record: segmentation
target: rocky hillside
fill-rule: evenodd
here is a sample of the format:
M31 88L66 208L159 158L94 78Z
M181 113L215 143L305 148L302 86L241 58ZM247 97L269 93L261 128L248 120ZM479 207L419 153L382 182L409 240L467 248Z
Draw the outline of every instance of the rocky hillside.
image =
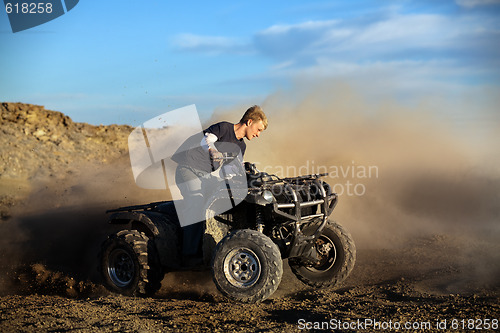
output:
M99 164L105 164L127 154L127 138L133 128L125 125L94 126L86 123L73 122L69 117L60 112L47 110L42 106L18 103L0 103L0 217L4 218L8 216L9 207L29 192L32 182L48 178L60 178L85 166Z
M70 164L86 161L105 162L121 156L127 152L127 138L133 127L123 125L95 126L84 123L73 122L69 117L60 112L47 110L42 106L18 103L0 103L0 179L29 179L36 176L55 175L63 170Z

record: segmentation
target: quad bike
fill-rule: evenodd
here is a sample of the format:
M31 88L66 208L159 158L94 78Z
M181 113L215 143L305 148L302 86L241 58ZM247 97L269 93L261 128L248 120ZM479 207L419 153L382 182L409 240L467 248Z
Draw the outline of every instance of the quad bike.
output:
M283 274L282 260L287 259L292 272L303 283L315 288L338 286L349 274L354 267L356 252L350 233L339 224L328 219L339 198L321 178L328 174L316 174L291 178L282 178L258 171L255 165L245 161L244 167L248 191L240 203L220 215L218 207L223 202L217 194L211 196L206 205L206 218L200 254L200 265L186 266L183 262L182 253L183 229L180 225L173 201L166 201L109 210L109 222L120 226L122 230L110 236L102 245L100 270L106 287L112 291L127 295L151 295L160 289L165 272L211 268L213 279L219 291L231 300L247 303L262 302L277 290Z

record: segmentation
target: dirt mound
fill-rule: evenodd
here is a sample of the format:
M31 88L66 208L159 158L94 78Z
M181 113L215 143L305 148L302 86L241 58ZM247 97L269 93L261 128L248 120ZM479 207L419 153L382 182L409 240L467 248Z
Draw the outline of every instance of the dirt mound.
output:
M47 110L42 106L18 103L0 103L0 178L31 178L48 175L55 175L67 165L80 162L91 161L105 163L125 154L127 150L127 138L133 128L123 125L95 126L85 123L75 123L67 116L60 112Z
M69 117L60 112L45 110L43 106L18 103L1 103L0 116L0 222L0 293L32 293L39 292L73 297L87 295L97 279L97 258L100 244L111 232L107 223L105 211L121 205L168 199L168 193L161 191L142 190L135 185L130 166L127 144L132 127L124 125L94 126L89 124L73 122Z
M13 278L13 283L20 294L31 294L60 295L72 298L83 298L98 294L101 295L104 293L104 287L94 284L87 280L78 280L63 273L64 272L53 271L42 264L38 263L23 267Z
M47 110L42 106L19 103L0 103L0 192L1 218L5 219L9 216L11 208L29 192L33 180L39 181L48 177L61 178L70 173L79 171L82 165L93 164L103 164L111 162L127 154L127 138L132 128L126 125L95 126L85 123L74 122L67 116L60 112Z

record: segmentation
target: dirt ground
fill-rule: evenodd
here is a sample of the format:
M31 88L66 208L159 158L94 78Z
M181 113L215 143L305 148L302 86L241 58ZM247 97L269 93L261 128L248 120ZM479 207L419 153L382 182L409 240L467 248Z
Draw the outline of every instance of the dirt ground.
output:
M111 331L134 332L161 332L165 331L186 332L208 331L221 332L274 332L335 330L342 331L444 331L448 331L497 330L500 317L500 297L498 275L478 281L476 272L469 271L471 260L487 248L476 248L476 253L464 256L461 246L463 240L440 236L419 239L398 249L359 249L357 263L353 272L340 288L334 289L313 290L304 286L294 277L286 263L282 282L277 292L263 303L250 305L233 303L223 298L216 290L209 271L174 273L167 274L162 283L162 288L153 298L131 298L110 293L94 281L78 281L61 272L53 271L43 264L35 264L21 272L14 273L11 289L0 298L0 331L6 332L73 331L80 332Z

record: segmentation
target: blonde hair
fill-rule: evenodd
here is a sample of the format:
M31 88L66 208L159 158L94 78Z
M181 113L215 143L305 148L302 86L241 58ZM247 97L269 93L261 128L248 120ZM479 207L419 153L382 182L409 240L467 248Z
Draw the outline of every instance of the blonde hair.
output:
M268 125L268 120L261 107L257 105L255 105L246 110L246 111L240 121L241 124L243 124L247 122L247 121L251 119L253 121L258 121L262 120L264 127L264 129L266 129Z

